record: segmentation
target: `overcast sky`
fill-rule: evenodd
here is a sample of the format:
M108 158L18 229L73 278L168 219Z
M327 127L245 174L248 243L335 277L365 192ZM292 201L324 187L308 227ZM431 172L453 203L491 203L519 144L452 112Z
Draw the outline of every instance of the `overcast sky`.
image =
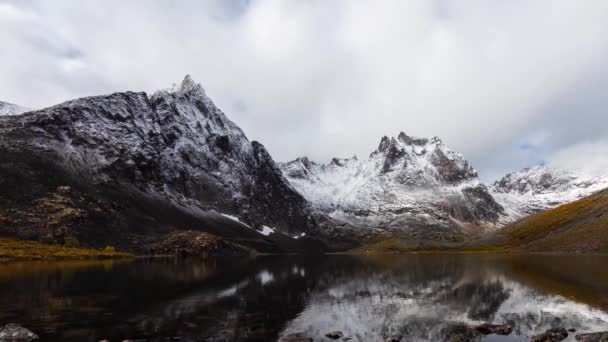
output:
M393 1L349 0L317 0L101 1L0 1L0 99L37 109L77 97L129 90L152 92L180 81L187 73L200 82L217 105L246 132L249 138L261 141L279 162L305 155L324 163L334 156L368 156L383 135L396 136L401 130L412 136L438 137L473 163L484 180L490 180L506 172L541 162L577 163L608 171L608 1L602 0L507 0L397 0Z

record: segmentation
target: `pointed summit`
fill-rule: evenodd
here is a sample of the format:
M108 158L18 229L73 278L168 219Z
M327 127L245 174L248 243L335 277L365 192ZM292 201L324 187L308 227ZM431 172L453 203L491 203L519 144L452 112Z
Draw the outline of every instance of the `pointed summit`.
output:
M416 145L421 146L425 145L430 141L426 138L419 138L411 136L408 135L403 132L399 132L401 133L398 136L398 140L408 145Z
M175 90L175 92L182 93L198 93L196 94L204 95L205 93L203 88L200 84L195 82L189 74L185 76L178 89Z

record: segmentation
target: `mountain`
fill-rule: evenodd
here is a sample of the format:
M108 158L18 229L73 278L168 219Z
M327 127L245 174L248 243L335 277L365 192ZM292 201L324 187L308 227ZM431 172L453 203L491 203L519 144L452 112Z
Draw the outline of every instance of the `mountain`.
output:
M495 182L490 188L491 195L504 207L507 214L505 218L509 223L526 216L583 198L608 187L608 175L592 175L581 171L569 170L548 165L540 165L524 169L518 172L510 173Z
M451 150L438 138L428 139L411 137L402 132L395 138L383 137L377 149L364 161L355 157L343 159L335 158L328 164L320 164L303 157L290 162L280 164L280 168L291 184L307 199L313 204L313 208L324 213L337 220L368 228L401 232L412 237L442 240L462 240L468 227L494 227L504 210L493 198L486 187L479 180L477 173L462 155Z
M307 202L287 181L263 145L255 141L249 141L243 132L218 109L205 93L202 87L187 76L178 88L156 92L150 96L142 92L127 92L76 99L48 108L19 115L0 117L0 186L5 193L0 198L0 233L50 242L61 242L72 236L93 246L112 244L135 249L157 241L167 234L179 230L202 230L268 249L272 243L267 236L274 232L284 237L300 236L314 228L315 222Z
M530 216L520 220L497 231L483 241L475 244L485 249L493 248L551 252L595 253L608 253L608 188L592 195Z
M31 110L28 108L19 106L14 104L1 101L0 102L0 116L9 115L18 115Z

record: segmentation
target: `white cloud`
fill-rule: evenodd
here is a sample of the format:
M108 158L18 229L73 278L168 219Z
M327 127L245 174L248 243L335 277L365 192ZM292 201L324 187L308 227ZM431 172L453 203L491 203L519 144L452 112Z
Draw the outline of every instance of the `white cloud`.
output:
M593 142L583 142L568 147L555 153L551 158L550 165L561 168L580 170L594 176L604 175L608 174L608 141L597 141Z
M46 106L75 97L130 89L151 91L169 86L190 72L218 104L252 138L262 141L278 160L288 160L303 154L325 161L334 156L368 155L384 134L395 135L400 131L419 136L441 136L449 145L465 154L482 173L498 173L520 167L534 159L545 159L558 150L603 135L596 128L608 124L607 116L589 108L608 107L603 95L580 91L579 85L593 81L608 85L608 2L601 0L492 1L398 0L374 1L284 1L280 0L226 1L54 1L0 1L0 26L0 38L4 52L0 53L0 99L34 107ZM538 156L516 152L522 144L535 144ZM557 102L573 98L572 112L563 112ZM567 129L573 122L580 122L575 135Z

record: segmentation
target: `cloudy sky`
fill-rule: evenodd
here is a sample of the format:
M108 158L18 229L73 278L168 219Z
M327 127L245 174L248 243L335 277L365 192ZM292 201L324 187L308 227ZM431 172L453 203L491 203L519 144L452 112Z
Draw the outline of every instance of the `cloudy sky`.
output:
M569 165L575 163L608 171L608 1L602 0L509 0L393 0L330 0L88 1L12 1L0 0L0 99L37 109L77 97L127 90L151 91L169 87L188 74L203 85L210 96L251 138L262 142L278 161L287 161L303 154L324 162L335 156L366 156L376 147L382 135L438 136L471 161L486 181L509 171L545 161Z

